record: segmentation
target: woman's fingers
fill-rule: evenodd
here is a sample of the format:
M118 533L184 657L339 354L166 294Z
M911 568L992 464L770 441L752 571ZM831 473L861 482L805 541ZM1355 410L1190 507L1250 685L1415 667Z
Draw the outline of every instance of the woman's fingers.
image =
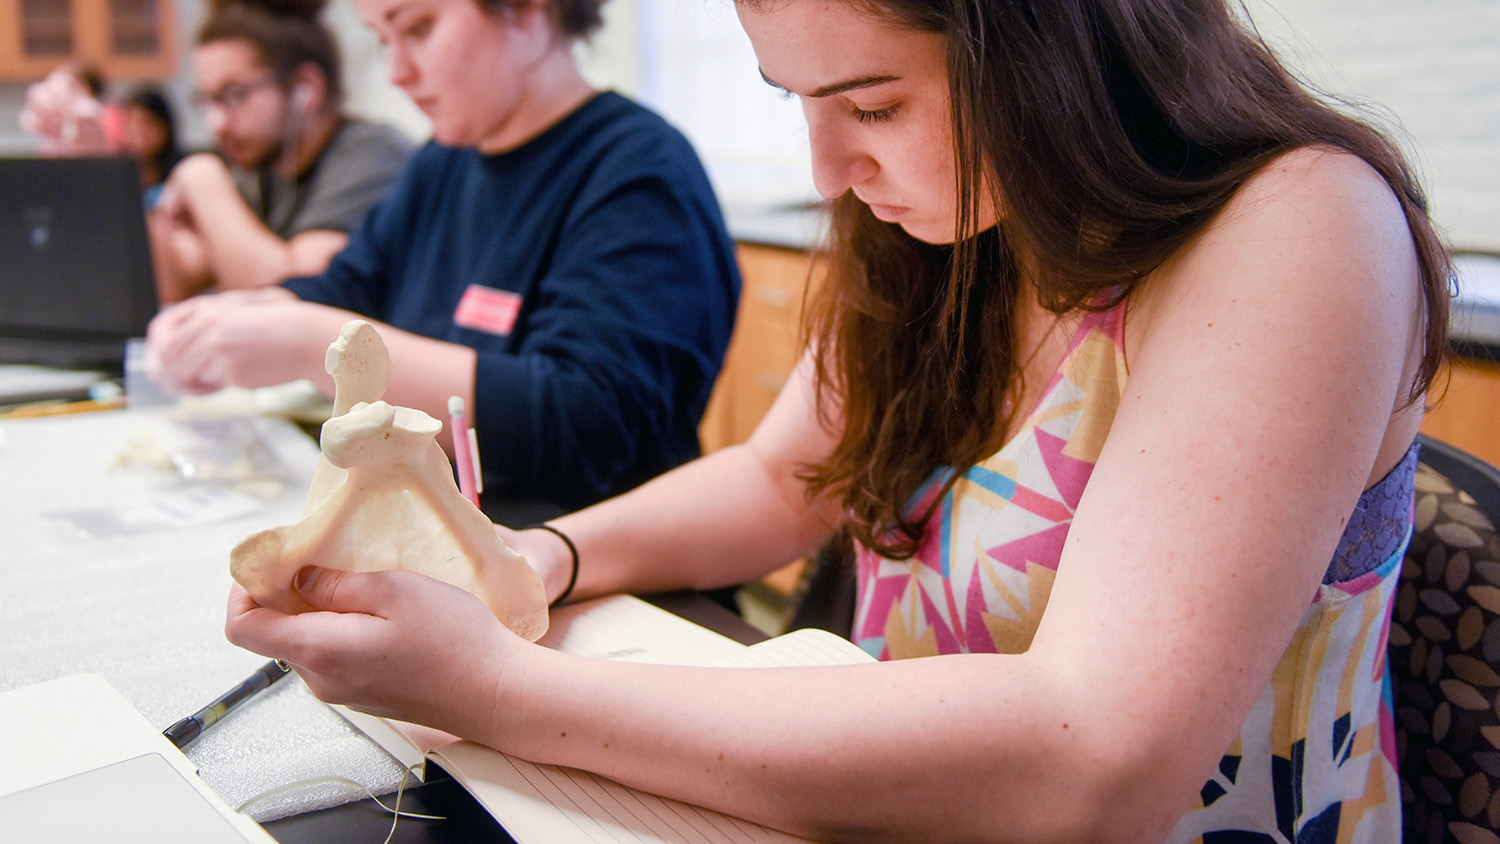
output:
M357 613L386 618L390 611L390 603L397 595L385 585L397 573L389 572L354 572L307 565L297 573L293 582L294 588L303 599L317 609L341 613Z

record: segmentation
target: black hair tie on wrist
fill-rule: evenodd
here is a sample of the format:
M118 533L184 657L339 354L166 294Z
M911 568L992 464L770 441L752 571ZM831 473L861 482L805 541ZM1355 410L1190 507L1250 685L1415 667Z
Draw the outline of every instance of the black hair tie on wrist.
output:
M550 609L558 607L569 597L576 584L579 572L579 554L576 546L566 534L553 526L545 523L540 523L529 526L525 529L539 529L547 531L555 535L562 540L569 550L571 557L571 572L567 585L561 594L548 605Z

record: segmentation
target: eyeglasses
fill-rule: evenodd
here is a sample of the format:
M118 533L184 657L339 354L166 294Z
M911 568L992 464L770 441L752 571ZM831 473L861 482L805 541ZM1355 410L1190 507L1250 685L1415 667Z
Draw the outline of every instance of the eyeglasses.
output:
M205 110L211 107L223 112L230 112L239 109L256 90L278 82L275 73L266 73L254 79L242 82L233 82L225 85L216 92L197 92L193 97L194 106Z

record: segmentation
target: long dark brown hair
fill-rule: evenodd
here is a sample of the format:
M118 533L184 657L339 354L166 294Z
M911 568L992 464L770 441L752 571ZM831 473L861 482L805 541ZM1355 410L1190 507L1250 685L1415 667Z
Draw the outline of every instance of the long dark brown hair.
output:
M813 344L818 409L826 421L836 411L845 421L833 454L802 473L812 493L840 498L854 538L895 559L913 554L930 512L911 512L909 499L938 467L967 468L997 450L1009 422L1006 393L1020 378L1013 332L1019 287L1016 255L1024 254L1040 268L1039 303L1057 313L1115 306L1200 231L1251 176L1286 151L1311 146L1345 150L1365 160L1386 179L1404 210L1420 262L1426 303L1426 352L1407 396L1417 401L1434 378L1445 355L1450 266L1414 174L1385 135L1314 94L1288 72L1254 31L1221 0L846 0L900 26L946 36L961 232L972 232L984 206L1005 208L1002 224L949 246L929 245L878 219L849 192L833 203L827 279L809 303L806 340Z

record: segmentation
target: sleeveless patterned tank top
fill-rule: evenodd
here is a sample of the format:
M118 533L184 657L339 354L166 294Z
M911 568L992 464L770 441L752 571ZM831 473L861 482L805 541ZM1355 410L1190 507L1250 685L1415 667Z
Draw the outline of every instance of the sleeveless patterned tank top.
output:
M1412 526L1417 448L1414 444L1395 469L1361 496L1318 591L1292 641L1217 770L1167 840L1171 842L1353 842L1381 844L1400 840L1400 807L1392 714L1387 686L1386 643L1393 596ZM1086 315L1063 361L1019 433L996 454L968 469L939 501L915 557L902 561L885 559L863 547L857 549L858 596L852 639L874 657L892 659L962 652L1021 653L1028 648L1047 603L1072 516L1112 423L1127 376L1123 350L1124 306ZM922 512L934 501L952 469L936 471L912 499L908 512Z

